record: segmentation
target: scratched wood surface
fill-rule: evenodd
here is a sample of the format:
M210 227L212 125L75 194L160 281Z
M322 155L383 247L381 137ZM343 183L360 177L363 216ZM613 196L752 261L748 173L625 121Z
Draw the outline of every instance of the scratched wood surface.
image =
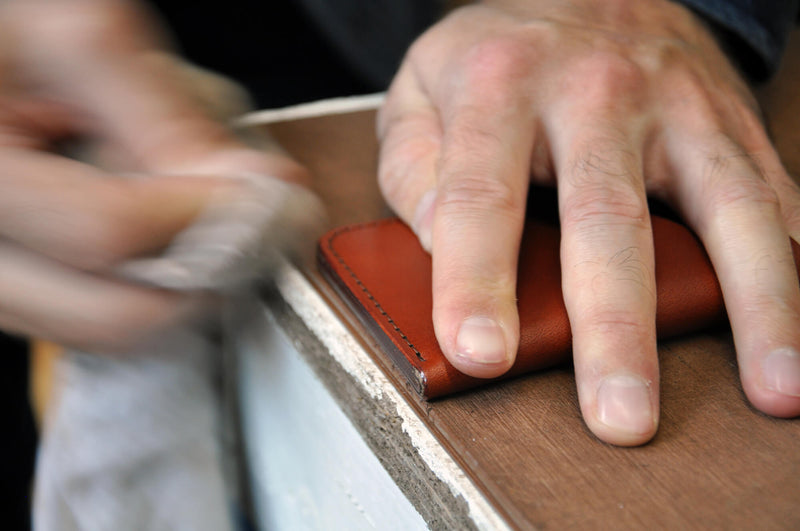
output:
M685 528L800 529L800 420L774 420L755 411L747 404L740 386L729 330L721 329L662 343L659 350L662 372L662 417L660 430L650 445L624 450L600 443L585 429L579 414L571 367L566 366L434 402L423 402L410 392L377 347L371 353L475 482L512 525L519 528ZM309 166L317 177L316 188L329 205L332 225L372 220L388 214L375 183L377 154L372 111L278 123L270 129L295 157ZM785 135L777 139L788 165L800 176L798 102L790 101L798 91L774 86L763 89L774 132ZM365 345L375 345L314 270L306 272ZM791 68L788 77L795 88L800 86L800 68ZM795 59L800 58L800 49L795 39Z

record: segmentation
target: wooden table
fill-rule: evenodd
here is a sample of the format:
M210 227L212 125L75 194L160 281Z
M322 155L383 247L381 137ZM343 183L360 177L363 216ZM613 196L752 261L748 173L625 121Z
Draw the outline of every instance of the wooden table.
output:
M402 520L403 507L395 513L347 495L366 528L395 529L426 525L434 529L503 528L674 528L800 529L800 421L769 418L749 406L741 389L729 329L720 329L660 343L662 424L655 439L647 446L625 449L602 444L587 430L580 417L573 374L568 366L526 376L478 390L431 402L422 401L411 391L380 349L312 265L301 270L287 265L246 325L233 332L243 356L240 373L248 454L253 465L270 467L269 441L252 439L268 427L253 428L266 417L277 423L293 415L294 402L302 402L304 393L279 372L297 361L282 361L259 374L258 364L273 356L270 335L280 334L345 418L400 492L387 495L393 508L408 502L420 519ZM270 128L279 141L317 176L316 188L329 206L332 226L371 220L388 215L375 181L377 144L374 137L373 110L281 121ZM800 176L797 91L782 90L780 83L800 86L800 60L778 82L763 91L785 160ZM306 430L282 445L302 447L301 437L315 438L315 402L296 414L307 417L294 422ZM308 472L305 482L313 482L329 473L348 477L348 448L329 459L337 461L338 473L324 467ZM275 487L255 486L255 505L276 514L281 510L264 497L276 495ZM328 523L317 498L292 506L320 512L304 522ZM302 452L327 451L335 442L319 440ZM279 457L303 463L309 454ZM268 413L252 404L271 399ZM258 395L269 385L278 389L268 397ZM359 488L380 470L359 480ZM778 114L775 109L793 109L792 114Z

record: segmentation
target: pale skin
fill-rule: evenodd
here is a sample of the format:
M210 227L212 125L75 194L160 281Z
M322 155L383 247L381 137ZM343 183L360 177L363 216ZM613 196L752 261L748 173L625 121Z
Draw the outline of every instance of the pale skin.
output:
M201 314L211 300L207 294L171 292L124 281L114 271L127 259L157 252L194 220L213 196L238 193L238 185L226 177L244 172L301 181L307 177L305 170L282 154L248 149L236 141L227 128L213 120L183 81L151 15L130 2L111 0L8 0L0 4L0 270L0 329L96 351L123 350L161 329ZM53 142L69 135L87 137L98 164L78 162L53 152Z
M513 364L520 336L515 297L517 259L528 187L531 182L557 185L562 232L563 293L572 329L575 373L581 410L587 426L603 441L624 446L643 444L656 434L659 418L659 374L656 348L653 245L646 199L648 194L670 202L702 240L719 277L733 333L742 385L749 401L762 412L782 418L800 415L800 291L789 239L800 240L800 191L784 169L769 140L748 87L721 50L706 26L686 8L664 0L491 0L456 11L423 35L408 52L379 116L378 131L381 142L380 183L387 201L414 230L433 258L433 322L443 352L458 370L479 377L500 376Z
M485 3L457 11L416 41L393 84L377 125L381 139L380 183L388 200L434 254L434 324L444 353L464 372L485 378L502 374L514 362L519 328L514 297L517 253L529 182L557 184L562 225L563 291L572 326L578 394L586 423L601 440L620 445L643 444L655 434L658 425L659 387L654 324L653 256L645 194L650 193L670 202L701 237L720 278L732 326L744 390L755 407L773 416L790 417L800 414L800 289L791 259L789 237L800 238L800 193L783 169L765 133L749 91L704 26L688 10L664 0L513 0ZM123 261L160 250L203 209L211 194L232 188L224 175L241 171L301 180L305 171L283 155L246 150L200 109L164 62L163 44L150 18L129 3L113 0L5 0L0 9L0 328L94 350L116 350L198 311L205 296L157 290L119 280L113 271ZM66 133L89 135L106 156L104 165L81 164L47 150ZM119 178L117 172L140 174L136 180Z

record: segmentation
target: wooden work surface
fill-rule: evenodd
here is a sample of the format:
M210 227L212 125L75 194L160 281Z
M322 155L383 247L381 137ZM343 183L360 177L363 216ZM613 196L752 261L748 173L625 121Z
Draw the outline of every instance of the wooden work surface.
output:
M660 343L662 416L658 434L649 445L626 449L609 446L595 439L581 421L571 367L562 367L433 402L420 401L396 374L384 355L314 269L303 271L329 302L438 438L508 524L515 528L683 528L800 529L800 421L771 419L748 406L740 384L729 330L723 329ZM374 112L367 111L277 123L270 129L280 142L318 177L315 185L329 206L332 225L369 221L389 214L376 186L377 145L374 136ZM796 117L772 116L772 120L783 133L794 134ZM798 162L796 134L793 140L780 140L788 163ZM789 92L770 88L763 92L775 100Z

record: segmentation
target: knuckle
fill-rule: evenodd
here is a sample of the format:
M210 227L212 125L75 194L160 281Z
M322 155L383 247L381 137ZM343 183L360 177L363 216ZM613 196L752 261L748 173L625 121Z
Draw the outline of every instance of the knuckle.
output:
M730 175L737 170L726 171L727 165L724 161L716 161L711 164L717 167L708 170L718 175L710 177L711 182L708 195L709 215L713 217L724 212L746 208L757 208L763 211L776 212L780 210L779 199L776 192L767 182L762 179L751 176L740 176Z
M494 36L483 40L472 46L463 57L468 70L474 77L474 81L489 80L504 82L527 73L531 60L530 50L525 41L513 35L506 36Z
M474 174L462 174L456 179L449 179L442 183L439 189L437 204L437 209L444 213L449 212L457 213L461 217L473 215L480 215L488 212L516 217L521 217L524 210L525 197L507 182Z
M519 91L513 89L528 78L532 68L534 55L532 50L523 40L513 36L496 36L484 40L474 45L463 57L463 80L466 92L482 104L496 106L509 104L519 96Z
M721 64L715 69L709 70L708 63L700 60L689 45L669 45L664 47L660 55L659 68L662 82L666 90L661 91L661 96L667 98L673 106L683 107L710 114L719 115L723 104L734 108L736 113L747 113L759 124L763 121L759 105L754 94L745 82L731 70L725 73L726 66Z
M476 156L475 153L502 153L507 149L498 131L484 124L485 120L485 111L475 106L465 106L459 109L457 117L450 126L443 140L441 157L438 163L443 172L472 174L476 175L490 172L500 161L495 160L497 156Z
M576 62L571 68L570 89L579 92L584 100L598 107L616 106L620 103L636 103L644 96L647 79L644 70L632 59L611 51L596 51Z
M674 66L665 74L664 85L666 89L660 92L660 96L665 99L665 106L670 115L674 117L679 117L684 121L697 124L699 128L705 129L722 130L724 126L723 116L718 107L719 94L715 94L707 80L692 68Z
M606 305L596 305L583 313L580 325L585 333L604 335L614 335L620 337L648 338L652 332L653 324L646 321L642 312L633 312L615 308L610 308Z
M648 209L645 197L629 186L620 186L619 183L605 182L592 185L585 185L572 197L565 199L561 213L561 223L565 230L573 229L580 230L587 227L604 227L621 224L645 228L648 223Z

